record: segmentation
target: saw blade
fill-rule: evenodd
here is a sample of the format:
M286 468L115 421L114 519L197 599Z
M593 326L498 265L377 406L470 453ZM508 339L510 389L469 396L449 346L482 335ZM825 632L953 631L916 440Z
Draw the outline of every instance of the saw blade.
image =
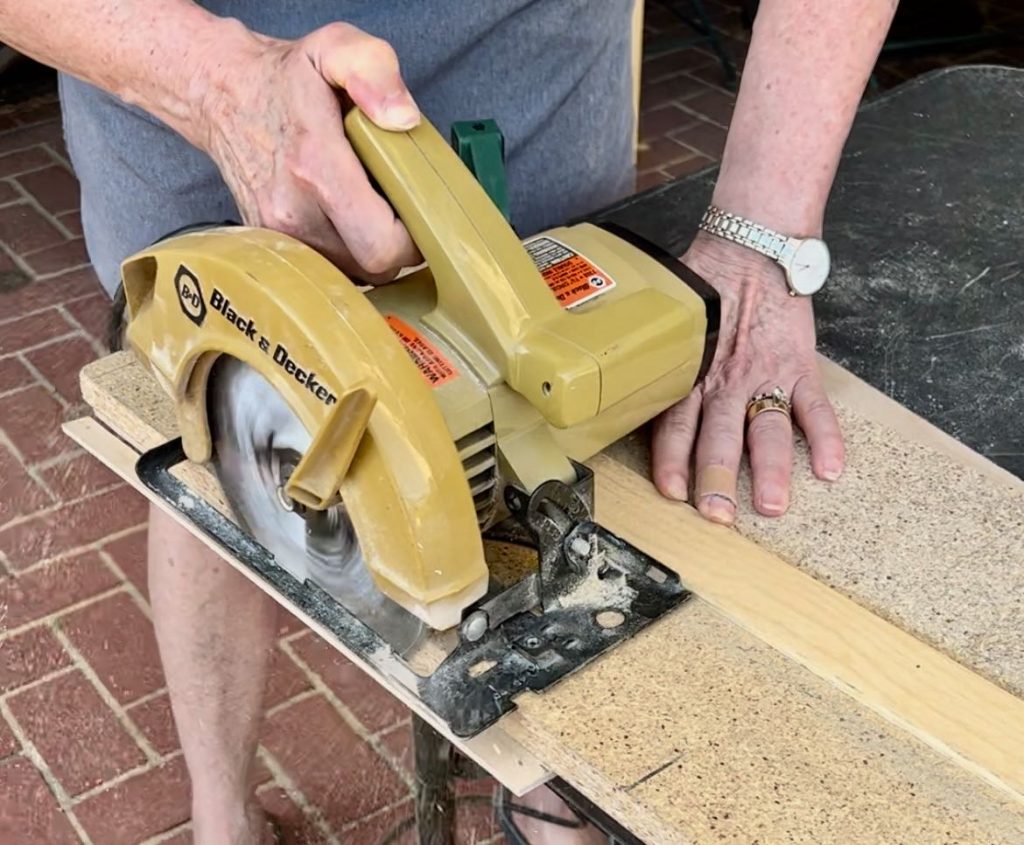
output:
M208 393L215 471L239 524L273 555L277 563L299 580L311 579L354 615L378 633L400 654L410 651L428 632L424 623L381 592L366 567L351 520L343 502L322 511L305 510L285 495L284 485L311 442L311 436L285 401L259 372L237 359L222 355L211 372Z

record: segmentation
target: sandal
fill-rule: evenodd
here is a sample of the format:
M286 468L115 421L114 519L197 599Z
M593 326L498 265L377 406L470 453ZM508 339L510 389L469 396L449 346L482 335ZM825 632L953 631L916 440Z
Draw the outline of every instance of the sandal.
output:
M569 819L554 815L514 802L512 794L506 787L500 786L495 792L495 810L497 819L503 834L509 841L509 845L532 845L514 820L513 813L549 824L569 829L581 830L591 826L590 822L576 809L567 803L566 808L575 818ZM604 834L607 838L608 845L619 845L619 840L609 834Z

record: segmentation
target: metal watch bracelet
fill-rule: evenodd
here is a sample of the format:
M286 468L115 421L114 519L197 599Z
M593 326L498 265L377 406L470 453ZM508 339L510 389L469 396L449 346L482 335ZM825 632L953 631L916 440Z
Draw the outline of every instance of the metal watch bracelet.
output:
M780 261L790 243L791 239L754 222L722 210L711 204L705 212L699 224L699 229L721 238L752 249L776 261Z

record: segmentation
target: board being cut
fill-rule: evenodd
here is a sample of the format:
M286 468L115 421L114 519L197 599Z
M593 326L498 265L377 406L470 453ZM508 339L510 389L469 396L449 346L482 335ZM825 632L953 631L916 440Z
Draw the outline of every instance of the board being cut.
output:
M570 781L651 843L766 842L1024 842L1024 811L1010 794L996 790L953 756L928 746L913 733L808 668L803 654L793 656L745 629L728 605L721 610L697 599L545 695L520 698L520 710L498 725L542 765ZM138 450L173 435L173 413L159 389L128 355L98 361L83 373L83 393L98 415ZM611 451L618 463L598 470L598 480L619 479L621 489L660 503L641 477L642 452L634 441ZM633 509L628 538L639 544L673 536L669 558L692 550L662 509L652 508L650 518ZM843 591L870 606L871 602L839 578L845 560L835 547L820 542L808 545L807 559L801 567L827 580L840 580ZM1011 689L1015 670L1011 661L956 651L955 643L928 636L951 654ZM880 441L908 448L915 461L944 457L938 451L913 452L914 442L846 408L841 416L849 432L863 424ZM873 451L850 455L863 478L888 477L893 452L886 450L879 466ZM990 499L1017 495L1005 481L969 471L961 478L984 488ZM806 497L809 482L802 481L791 517L794 535L808 531ZM599 520L613 522L627 512L608 495L604 511L598 498ZM1000 702L1005 691L979 677L968 684ZM864 507L840 514L854 532L867 519ZM881 603L871 609L902 624L905 619ZM907 526L892 540L906 548ZM900 596L909 608L917 607L913 596ZM896 570L895 558L886 558L889 574ZM740 548L727 536L724 548ZM744 517L745 530L759 525ZM151 442L138 442L142 430ZM918 504L927 512L927 497Z

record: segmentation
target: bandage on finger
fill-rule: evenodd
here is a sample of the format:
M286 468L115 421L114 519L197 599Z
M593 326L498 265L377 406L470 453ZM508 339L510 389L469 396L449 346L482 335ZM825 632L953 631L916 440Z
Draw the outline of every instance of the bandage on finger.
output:
M722 466L714 465L701 469L697 475L695 487L695 499L699 500L710 496L717 496L723 498L736 505L736 486L737 480L736 473Z

